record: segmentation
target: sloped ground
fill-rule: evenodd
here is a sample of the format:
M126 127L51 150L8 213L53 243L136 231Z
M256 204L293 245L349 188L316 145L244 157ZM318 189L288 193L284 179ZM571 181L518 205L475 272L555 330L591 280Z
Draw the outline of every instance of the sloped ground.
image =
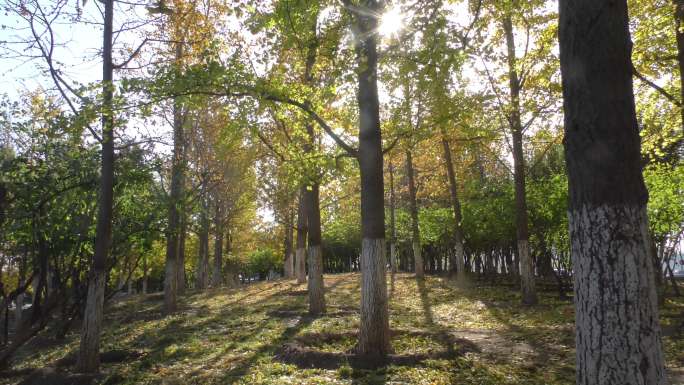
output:
M574 384L573 311L571 302L557 301L555 293L542 293L541 305L531 308L519 307L519 293L510 287L477 283L466 289L453 287L440 278L430 277L419 283L410 275L400 274L388 279L393 347L395 351L384 366L373 369L349 353L354 346L358 324L359 274L326 275L328 315L313 319L306 315L306 286L287 281L266 282L229 290L217 290L188 295L183 298L179 313L171 317L161 317L161 295L136 296L114 303L107 311L103 351L107 352L100 383L115 384L465 384ZM0 379L1 383L53 383L67 372L78 346L77 333L71 333L64 344L57 344L47 336L38 337L17 356L14 376ZM661 312L666 332L665 343L668 365L675 376L684 366L684 337L666 331L684 320L684 301L669 301ZM53 368L28 376L18 376L22 368ZM672 383L684 383L674 376Z

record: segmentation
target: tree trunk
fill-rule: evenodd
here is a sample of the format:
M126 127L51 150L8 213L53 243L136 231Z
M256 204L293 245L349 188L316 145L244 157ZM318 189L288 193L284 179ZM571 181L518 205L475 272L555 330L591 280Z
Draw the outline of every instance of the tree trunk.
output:
M450 146L448 140L442 132L442 142L449 183L450 193L450 198L454 216L454 229L453 227L454 239L455 263L452 268L456 267L457 275L457 281L461 282L465 281L466 275L464 261L464 238L462 228L462 215L460 201L458 195L455 172L454 170Z
M422 255L418 213L418 207L416 197L417 193L415 184L414 171L412 159L412 154L409 149L406 153L406 168L409 191L409 196L411 220L412 240L412 245L415 267L415 274L418 279L424 277L424 263Z
M631 74L631 47L626 0L560 0L559 39L565 115L565 149L569 186L569 227L575 286L576 324L576 380L578 385L611 384L639 384L658 385L667 383L662 350L646 209L648 196L641 171L640 141L635 111Z
M99 209L96 229L95 248L92 265L89 275L87 296L80 343L80 348L77 360L77 371L89 373L98 371L100 362L99 350L103 315L104 296L106 281L106 262L111 244L114 176L114 113L112 109L113 95L113 83L112 40L114 0L103 0L104 6L103 70L102 143L101 173L99 199Z
M375 15L381 12L380 2L374 0L365 0L360 2L363 12L353 10L355 21L353 26L357 58L358 93L357 98L359 110L359 144L358 159L360 167L361 185L361 211L362 233L361 266L362 277L361 288L360 329L357 350L360 355L384 357L390 352L390 341L386 273L384 213L383 158L377 83L377 64L378 60L376 39L377 19Z
M143 256L143 267L142 288L142 294L147 294L148 290L148 284L147 265L147 255Z
M292 210L289 206L286 211L286 217L284 227L285 236L284 243L284 273L285 279L292 279L294 276L294 271L295 267L294 264L293 241L293 214Z
M675 8L675 22L676 30L675 30L677 49L677 57L680 85L680 108L681 128L684 132L684 0L674 0ZM674 142L666 152L666 156L671 157L677 157L677 147L681 147L683 139L680 138Z
M389 197L390 205L390 225L391 229L390 242L390 260L391 270L393 274L397 272L397 263L398 263L396 251L396 226L395 203L394 178L394 170L391 158L390 156L388 168L389 170L390 195Z
M169 204L166 257L164 283L164 310L166 314L170 314L176 311L177 307L178 278L179 262L180 228L180 220L183 195L183 175L184 171L183 156L184 134L180 101L174 100L173 133L173 152L170 195ZM176 61L178 66L183 53L183 42L176 42Z
M212 285L215 289L222 285L223 249L223 222L222 217L221 202L217 199L216 206L214 224L215 228L214 249L214 259L212 275Z
M509 117L512 139L514 170L517 245L519 258L522 299L523 304L530 305L536 304L538 300L535 287L534 276L534 269L529 249L528 217L525 187L525 170L523 150L523 129L520 114L520 83L517 71L517 61L515 51L515 43L510 12L504 16L503 24L507 45L507 57L509 69L509 86L511 103Z
M305 187L300 188L297 226L296 253L296 273L297 283L300 284L306 282L306 264L305 260L306 256L307 220L307 211L305 205L305 195L306 191Z
M177 277L177 292L181 295L185 293L186 285L185 257L186 226L186 220L184 211L183 207L181 214L179 240L178 254Z
M204 193L201 199L200 218L199 245L198 249L199 249L197 273L197 288L201 290L206 289L208 285L209 269L209 226L208 203Z
M308 251L309 271L308 289L309 299L309 313L312 315L319 315L325 313L324 283L323 276L323 265L321 245L321 228L319 184L317 175L313 175L311 179L313 181L306 189L304 194L307 208ZM307 63L306 79L308 83L312 83L311 74L313 63L315 59L315 45L309 48L309 55ZM315 135L312 122L306 124L309 142L305 150L311 153L315 144ZM311 170L318 175L320 170Z
M321 227L319 197L319 187L316 182L311 186L311 190L307 191L308 199L311 204L308 217L308 246L309 268L308 293L309 295L309 313L312 315L319 315L325 313L326 307L324 294L323 265L321 242Z

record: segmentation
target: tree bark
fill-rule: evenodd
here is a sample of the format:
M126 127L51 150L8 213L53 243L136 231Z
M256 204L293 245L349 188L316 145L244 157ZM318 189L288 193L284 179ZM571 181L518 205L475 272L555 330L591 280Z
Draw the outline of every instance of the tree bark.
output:
M215 288L222 286L223 248L223 239L224 235L223 231L223 222L221 206L221 202L217 199L216 205L214 223L215 228L214 249L214 259L212 275L212 286Z
M183 189L183 175L184 171L183 158L184 132L183 128L180 102L174 99L173 114L173 152L171 176L171 181L169 205L168 220L166 257L164 283L164 310L166 314L174 313L177 309L178 280L179 260L180 228L180 223ZM176 60L178 65L183 52L183 42L176 42Z
M197 273L197 288L203 290L207 288L209 275L209 226L208 203L204 193L201 199L200 218L199 245L198 249L199 249Z
M422 255L419 225L418 208L416 197L417 193L415 184L414 171L412 159L412 153L409 149L406 153L406 168L409 191L409 196L411 220L412 240L412 245L415 267L415 274L417 278L424 278L424 263Z
M515 43L510 12L505 14L503 24L507 45L507 56L509 71L509 87L511 103L509 115L509 122L511 130L513 152L516 218L516 226L517 244L520 267L520 273L522 296L522 303L528 305L534 305L538 302L534 279L534 268L529 249L529 241L528 218L525 185L525 170L523 150L523 130L520 113L520 93L521 87L517 70L517 61L515 51Z
M635 110L631 74L631 47L626 0L560 0L559 35L565 118L565 151L569 184L569 222L572 259L574 270L576 317L576 380L578 385L611 384L666 384L651 253L646 208L648 196L641 171L640 141Z
M365 356L385 357L390 351L388 303L385 270L386 257L385 250L383 157L377 82L377 67L378 59L376 38L377 22L376 15L381 12L381 4L375 0L363 0L360 7L364 12L356 11L350 4L355 19L353 25L357 58L357 71L358 84L357 101L359 109L359 144L358 157L361 181L361 211L362 233L361 268L361 299L359 339L356 352Z
M325 313L324 283L323 276L323 265L321 245L321 233L320 200L318 175L312 175L310 185L306 187L304 195L307 209L308 251L309 272L308 277L309 313L312 315L319 315ZM315 144L315 135L312 123L308 122L306 126L309 140L306 150L311 153ZM311 50L316 48L310 48L309 57L307 64L307 79L311 84L311 69L314 59L311 59ZM316 174L320 170L311 170Z
M462 216L460 200L459 201L456 179L449 142L442 132L442 142L449 183L450 194L450 198L454 216L454 226L453 230L455 246L454 247L454 253L455 264L451 267L457 269L457 281L461 282L465 281L466 276L464 260L465 256L464 247L464 238L462 228Z
M681 129L684 133L684 0L674 0L675 6L675 19L676 31L675 31L677 47L677 57L680 85L680 107ZM683 139L681 138L673 143L671 151L667 151L669 157L671 153L675 158L678 149L677 147L681 148Z
M142 291L141 289L142 294L147 294L148 290L148 282L147 261L147 255L143 255L143 268L142 287Z
M306 201L305 195L306 191L305 187L300 188L297 226L296 253L296 266L295 264L297 283L300 284L306 282L306 260L305 262L306 254L307 220L307 211L305 203Z
M286 211L286 217L284 227L284 231L285 235L284 240L284 273L285 279L292 279L294 276L294 264L293 241L293 215L292 210L289 206Z
M398 263L396 251L396 223L395 202L394 179L394 169L391 157L390 157L388 166L389 174L390 192L389 190L390 212L390 226L391 230L390 241L390 260L391 270L393 274L397 272L397 263Z
M318 183L314 183L307 192L308 198L311 203L308 219L308 246L309 268L308 293L309 295L309 313L312 315L319 315L325 313L326 308L324 292L323 269L323 264L321 242L321 227L319 197L319 188Z
M95 250L91 269L89 275L87 296L81 335L80 346L77 362L77 371L89 373L99 371L100 358L99 353L103 314L104 296L106 281L106 262L111 245L112 231L113 198L114 176L114 113L112 108L113 98L113 76L112 45L114 0L104 0L103 69L102 146L99 209L96 229Z
M177 278L177 292L181 295L185 293L186 285L185 257L186 226L186 218L183 207L181 211L180 228L179 238L178 255Z

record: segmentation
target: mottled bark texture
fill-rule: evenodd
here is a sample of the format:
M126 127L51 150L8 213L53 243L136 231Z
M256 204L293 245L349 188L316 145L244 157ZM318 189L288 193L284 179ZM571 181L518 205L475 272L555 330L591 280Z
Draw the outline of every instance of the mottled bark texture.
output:
M100 183L98 218L96 227L95 250L92 264L88 279L88 289L84 314L80 344L76 367L79 372L89 373L98 371L100 362L99 352L100 348L100 338L102 326L104 297L106 278L106 261L111 247L113 203L114 169L114 114L112 110L113 94L113 77L112 44L114 0L104 0L103 69L102 144L101 172Z
M412 245L415 267L415 276L419 278L424 278L424 262L422 256L420 231L419 227L418 206L416 197L417 193L415 182L414 170L412 158L412 153L410 150L406 152L406 169L409 192L409 197L411 221L412 241Z
M538 300L535 287L533 262L529 250L529 235L525 180L525 162L523 152L523 129L520 112L520 97L521 85L517 70L517 60L515 50L515 43L511 15L507 12L503 20L503 25L507 46L507 60L508 64L510 101L509 122L511 131L514 173L516 220L516 230L522 297L523 304L530 305L536 304Z
M362 240L361 263L362 283L359 339L356 352L361 355L383 357L390 352L389 325L385 263L384 192L382 140L381 136L377 79L377 70L378 58L376 37L377 23L377 15L382 12L381 4L375 0L362 0L359 7L353 7L350 1L344 1L352 11L354 19L352 27L354 33L357 62L356 72L358 81L357 104L359 108L359 140L358 159L360 168Z
M569 216L572 261L574 269L576 317L576 382L581 385L610 384L638 384L655 385L666 384L657 308L646 211L647 193L641 172L640 142L635 111L631 75L631 46L628 25L627 4L625 0L561 0L559 31L565 119L565 148L570 197Z
M362 242L361 263L362 280L361 285L361 321L358 348L362 350L358 353L376 357L383 357L390 353L390 342L388 300L385 267L385 239L370 239L364 238Z

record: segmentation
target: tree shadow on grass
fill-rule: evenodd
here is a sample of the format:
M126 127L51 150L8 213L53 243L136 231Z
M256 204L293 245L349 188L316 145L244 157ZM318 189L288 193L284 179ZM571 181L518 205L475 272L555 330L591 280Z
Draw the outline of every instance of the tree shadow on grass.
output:
M541 326L533 322L533 318L543 316L543 312L549 312L549 317L553 317L560 304L553 304L551 297L541 297L546 303L546 299L551 302L533 306L524 306L519 303L519 296L514 296L495 301L479 298L473 290L466 290L463 294L472 301L478 301L484 305L488 314L505 328L500 334L509 346L497 353L499 359L506 361L513 357L520 359L524 370L531 374L536 373L555 371L560 378L574 378L574 364L571 368L566 363L572 363L574 358L572 347L574 347L574 327L569 328L564 324L554 324L553 318L547 321ZM529 321L530 325L524 325Z

